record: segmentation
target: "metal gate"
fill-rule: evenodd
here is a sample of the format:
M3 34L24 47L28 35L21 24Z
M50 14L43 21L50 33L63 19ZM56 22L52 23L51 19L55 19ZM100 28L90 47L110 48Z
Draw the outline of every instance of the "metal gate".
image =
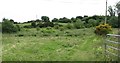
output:
M119 38L120 40L120 35L111 34L107 34L107 35L105 43L105 60L108 61L118 61L119 60L120 62L120 43Z

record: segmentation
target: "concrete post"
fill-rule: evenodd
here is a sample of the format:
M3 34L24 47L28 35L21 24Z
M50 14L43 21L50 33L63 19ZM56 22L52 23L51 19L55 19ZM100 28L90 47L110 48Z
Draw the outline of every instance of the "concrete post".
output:
M118 35L120 35L120 9L118 9ZM118 42L120 42L120 37L118 37ZM120 51L118 51L118 56L120 56ZM120 43L118 46L118 49L120 49ZM118 61L120 62L120 57L118 57Z

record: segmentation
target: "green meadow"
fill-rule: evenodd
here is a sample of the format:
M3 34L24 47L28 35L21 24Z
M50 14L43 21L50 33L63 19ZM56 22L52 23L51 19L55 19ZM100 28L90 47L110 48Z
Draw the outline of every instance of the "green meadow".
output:
M39 30L35 29L37 28L27 29L25 28L21 31L17 33L10 34L4 33L2 35L2 46L3 44L2 59L4 61L100 61L104 60L104 38L101 36L95 35L94 31L95 29L93 26L92 28L74 29L66 29L63 31L62 31L58 29L50 28L39 28ZM115 31L118 29L114 29Z

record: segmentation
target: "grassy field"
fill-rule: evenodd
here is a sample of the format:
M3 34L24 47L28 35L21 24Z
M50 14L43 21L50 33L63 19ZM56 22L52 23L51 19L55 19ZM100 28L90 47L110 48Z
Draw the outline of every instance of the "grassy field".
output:
M35 29L37 28L32 28L34 29L21 29L23 30L15 34L2 34L3 51L3 55L2 60L5 61L102 61L104 59L103 56L103 46L104 38L100 36L95 35L94 32L94 28L75 29L71 29L60 31L61 30L50 28L52 29L47 28L43 28L38 30Z

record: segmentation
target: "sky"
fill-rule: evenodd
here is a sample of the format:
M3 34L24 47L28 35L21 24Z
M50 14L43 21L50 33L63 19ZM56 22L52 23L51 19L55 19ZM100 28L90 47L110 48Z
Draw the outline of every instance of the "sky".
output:
M37 19L41 19L41 16L48 16L50 19L51 20L54 18L60 18L65 17L69 18L78 16L82 16L86 15L90 16L97 15L105 15L105 4L106 0L0 0L0 20L1 22L3 18L5 18L12 19L17 22L24 22ZM112 6L116 4L119 0L108 0L108 6Z

